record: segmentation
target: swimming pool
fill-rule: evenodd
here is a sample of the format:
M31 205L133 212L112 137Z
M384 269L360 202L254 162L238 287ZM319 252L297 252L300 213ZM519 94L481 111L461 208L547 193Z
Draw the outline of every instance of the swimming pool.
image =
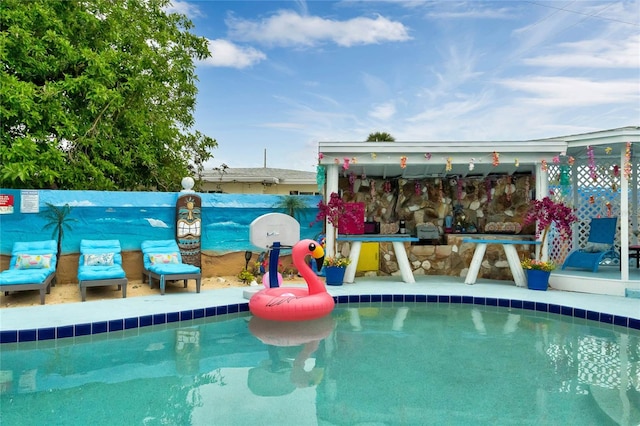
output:
M596 425L637 424L640 420L640 331L556 314L492 306L410 303L339 304L330 317L312 322L274 327L242 313L82 337L3 345L0 354L1 424L132 424L151 425L170 424L219 425L273 424L284 425L390 425L394 424L505 425Z

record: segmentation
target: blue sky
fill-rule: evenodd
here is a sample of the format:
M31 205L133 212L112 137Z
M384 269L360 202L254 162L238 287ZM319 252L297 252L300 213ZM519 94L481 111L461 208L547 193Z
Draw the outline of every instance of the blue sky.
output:
M370 132L383 131L392 134L398 141L495 140L520 140L553 137L640 124L640 1L347 1L173 1L171 9L187 15L195 25L193 32L208 39L212 57L197 64L198 94L195 128L219 141L207 169L225 164L232 168L262 167L266 148L268 167L315 171L318 141L364 141Z

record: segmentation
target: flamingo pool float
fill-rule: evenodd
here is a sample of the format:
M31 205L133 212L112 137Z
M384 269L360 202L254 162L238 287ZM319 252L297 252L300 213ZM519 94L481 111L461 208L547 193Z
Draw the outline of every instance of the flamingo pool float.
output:
M305 280L308 288L284 288L280 287L264 289L253 295L249 301L249 308L252 313L261 318L276 321L302 321L320 318L330 313L335 305L333 298L327 291L324 284L305 261L307 254L317 260L324 258L324 251L320 244L310 239L304 239L295 244L292 250L292 257L294 265Z

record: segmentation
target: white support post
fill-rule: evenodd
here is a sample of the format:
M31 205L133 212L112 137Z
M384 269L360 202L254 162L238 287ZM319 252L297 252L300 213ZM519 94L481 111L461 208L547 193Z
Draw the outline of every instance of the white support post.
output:
M620 258L621 278L622 281L629 281L629 194L629 182L623 175L620 180L621 181L620 190L620 217L619 221L620 227L620 234L621 254ZM625 150L622 148L621 153L620 164L625 164Z
M339 165L334 164L326 165L326 183L325 202L328 202L332 192L338 192L339 170ZM326 219L326 256L335 256L334 249L336 246L336 231L332 225Z
M536 199L541 200L545 197L549 195L548 180L547 172L542 170L542 166L541 163L536 163ZM543 261L548 261L548 239L546 239L544 245L538 245L540 251L537 254L537 258Z

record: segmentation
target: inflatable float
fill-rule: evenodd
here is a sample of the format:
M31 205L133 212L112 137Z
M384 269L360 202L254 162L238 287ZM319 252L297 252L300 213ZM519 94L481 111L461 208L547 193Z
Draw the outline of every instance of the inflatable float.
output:
M305 261L306 256L310 255L318 261L323 259L324 251L320 244L310 239L304 239L295 244L292 250L292 256L293 262L301 276L306 280L307 288L300 288L290 287L286 288L278 287L264 289L254 294L249 301L249 308L252 314L261 318L274 321L302 321L320 318L330 313L335 305L333 298L327 291L324 284Z
M280 396L291 392L296 388L304 388L318 385L324 376L324 366L322 351L318 351L320 343L329 336L335 327L335 321L331 316L327 316L313 320L301 322L279 322L267 320L254 316L250 321L248 327L251 333L268 347L269 360L262 362L260 366L250 369L248 377L248 386L254 394L261 396ZM279 348L294 347L302 346L292 362L281 353ZM316 351L316 357L310 370L307 366L307 362Z

